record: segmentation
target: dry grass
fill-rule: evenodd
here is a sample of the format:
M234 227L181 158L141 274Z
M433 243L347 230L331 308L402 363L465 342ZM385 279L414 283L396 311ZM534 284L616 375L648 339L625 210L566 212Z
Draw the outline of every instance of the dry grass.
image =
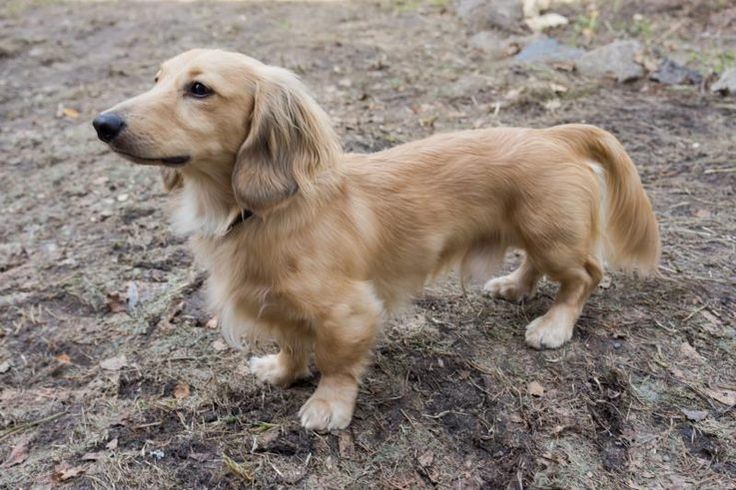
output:
M63 484L74 487L129 488L276 486L416 488L420 487L729 488L736 479L736 414L729 397L736 391L736 299L736 227L732 135L736 133L736 102L689 88L672 90L644 81L625 86L585 81L567 72L521 69L493 63L466 46L467 33L441 2L322 4L156 3L125 10L114 4L41 3L33 9L0 9L3 28L0 107L9 122L0 128L0 194L5 218L0 224L0 461L25 437L29 440L26 460L0 470L0 488ZM88 122L97 111L146 87L158 61L188 47L217 43L299 71L331 114L348 149L365 152L439 131L483 125L545 125L583 120L610 129L622 139L638 164L661 221L664 246L661 277L643 281L614 274L586 308L572 343L554 352L534 352L523 346L523 325L549 307L555 287L544 283L537 299L523 306L490 301L471 288L464 293L453 278L431 286L407 313L387 324L361 392L354 422L348 430L325 435L304 432L295 415L316 384L312 379L287 390L256 386L245 366L246 354L223 348L201 298L202 275L193 268L185 243L170 235L156 173L122 163L96 143ZM733 25L721 28L711 11L696 10L682 28L666 35L674 49L733 50ZM603 8L597 44L622 34L633 10L648 12L657 2L618 2L620 9ZM676 9L649 15L652 44L691 10ZM108 293L126 293L132 281L140 297L136 308L110 313ZM79 118L56 117L58 105L79 110ZM118 369L103 369L101 361L122 356ZM577 35L573 26L557 34L572 41ZM532 381L544 387L540 397L528 391ZM561 97L549 83L569 88ZM544 105L559 96L559 109Z

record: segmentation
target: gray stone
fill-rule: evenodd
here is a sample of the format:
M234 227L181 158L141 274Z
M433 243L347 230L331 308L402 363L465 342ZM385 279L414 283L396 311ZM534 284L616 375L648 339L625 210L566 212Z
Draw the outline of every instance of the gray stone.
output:
M644 74L644 68L634 60L643 47L637 41L629 40L627 41L616 41L588 52L579 59L576 64L578 71L585 76L598 78L610 76L614 77L620 82L627 82L641 78Z
M584 55L585 51L578 48L571 47L564 45L553 39L546 36L541 36L536 38L522 49L522 51L513 58L515 62L529 64L555 63L576 61Z
M658 68L650 77L651 80L656 81L663 84L672 85L688 84L697 85L701 83L703 79L702 75L696 71L687 68L670 59L666 59L660 64Z
M726 70L711 88L712 91L726 95L730 94L732 95L736 95L736 68L732 68L727 70Z
M485 30L491 28L497 28L509 31L519 31L523 17L522 5L520 0L455 0L455 10L459 18L463 20L466 24L474 30Z
M469 41L469 45L486 53L487 57L493 60L500 60L506 58L518 52L520 46L524 44L524 39L516 36L511 36L505 35L492 31L482 31L473 35Z

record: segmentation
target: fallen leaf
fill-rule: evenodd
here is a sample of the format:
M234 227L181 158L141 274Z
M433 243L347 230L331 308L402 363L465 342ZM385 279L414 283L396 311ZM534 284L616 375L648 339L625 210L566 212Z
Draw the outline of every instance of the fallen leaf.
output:
M25 436L14 446L10 454L6 460L1 466L1 467L5 468L14 466L23 463L27 459L28 455L28 450L31 439L31 436Z
M86 468L82 466L70 467L64 463L61 465L57 466L52 476L52 479L57 482L66 481L70 479L74 478L85 472Z
M430 451L428 451L419 456L418 461L421 466L426 468L432 464L434 460L434 454Z
M729 406L736 405L736 392L734 391L723 389L714 390L712 389L704 389L705 393L712 398L724 404Z
M199 462L204 462L208 460L211 456L207 453L201 453L191 452L188 454L188 458Z
M226 350L228 348L227 344L223 341L219 339L216 339L212 344L212 348L218 352Z
M71 119L77 119L80 114L78 110L69 107L65 107L62 103L57 106L56 116L60 118L65 117Z
M127 303L126 301L119 292L114 292L106 294L106 305L108 309L111 313L116 313L125 312L127 309Z
M704 362L704 358L695 350L695 348L686 341L681 344L680 349L680 353L687 358L700 363Z
M575 70L575 63L573 62L565 62L559 61L561 62L554 62L551 66L556 70L566 72L571 72Z
M190 389L188 384L184 383L178 383L174 388L173 392L173 396L177 399L183 399L189 397L190 393Z
M118 446L118 438L114 438L109 442L108 443L106 446L107 449L112 450L116 449Z
M691 421L700 421L705 419L708 415L708 411L702 410L695 410L681 409L682 413Z
M128 365L127 360L125 354L120 356L114 357L106 359L100 362L100 367L106 370L117 371L124 367Z
M105 457L105 453L103 452L90 452L84 454L81 459L84 461L96 461Z
M11 366L10 362L8 361L3 361L5 362L0 363L0 374L4 373L10 370Z
M529 383L527 387L528 393L532 395L533 396L539 397L543 396L544 392L545 391L543 386L539 383L535 381Z
M208 320L205 326L209 329L217 329L218 327L218 318L219 317L215 316Z
M552 431L551 431L553 435L556 435L564 431L567 427L568 426L562 425L557 425L553 427Z
M552 82L550 84L550 88L556 93L564 93L568 91L568 89L566 86Z
M55 356L55 359L60 362L64 364L68 364L72 362L69 355L65 353L62 353L62 354Z
M63 109L63 115L71 119L75 119L78 118L80 113L75 109L67 107Z

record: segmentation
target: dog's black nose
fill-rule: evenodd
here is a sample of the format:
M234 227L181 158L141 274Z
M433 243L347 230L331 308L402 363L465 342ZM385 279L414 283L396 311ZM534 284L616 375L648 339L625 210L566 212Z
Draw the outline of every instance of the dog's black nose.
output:
M121 116L115 113L102 113L95 118L93 122L94 127L100 140L108 143L115 139L121 131L125 125L125 123Z

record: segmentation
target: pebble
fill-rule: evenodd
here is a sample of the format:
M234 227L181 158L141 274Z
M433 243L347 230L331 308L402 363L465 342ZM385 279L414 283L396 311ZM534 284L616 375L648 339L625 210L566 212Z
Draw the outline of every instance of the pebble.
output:
M644 68L635 61L635 56L644 49L639 42L631 40L621 40L603 46L588 52L577 61L577 68L580 73L585 76L599 78L609 76L615 77L618 82L628 82L641 78L644 74Z
M677 85L686 84L697 85L701 83L703 79L702 75L696 71L687 68L669 59L665 59L650 77L651 80L668 85Z
M532 64L557 63L562 62L575 61L585 55L585 51L581 49L567 46L553 39L546 36L539 36L523 48L521 52L514 57L514 61L519 63Z
M455 9L457 16L465 22L470 27L475 30L482 30L491 28L495 28L510 31L519 31L523 15L522 4L517 0L495 0L491 1L483 0L455 0Z
M717 82L711 87L711 91L725 95L736 95L736 68L731 68L723 73Z

